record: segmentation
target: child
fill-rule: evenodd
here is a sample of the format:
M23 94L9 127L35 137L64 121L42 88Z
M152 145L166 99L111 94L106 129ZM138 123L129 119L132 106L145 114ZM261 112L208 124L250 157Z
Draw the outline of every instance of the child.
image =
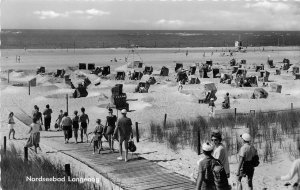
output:
M96 126L93 132L92 132L88 134L94 133L94 135L92 139L93 143L93 153L94 155L97 147L98 150L99 155L102 148L102 137L104 129L104 127L101 123L101 119L97 119L96 122L97 125Z
M41 152L41 149L39 145L40 141L40 125L41 125L37 120L37 118L33 118L33 122L30 126L30 129L28 133L30 134L30 136L25 146L26 147L30 147L34 146L35 150L36 154L37 152L37 148L39 148Z
M14 125L15 125L14 118L13 119L14 113L12 112L10 112L8 119L8 125L10 129L9 132L9 140L10 138L11 133L13 133L13 139L17 139L15 138L15 134Z

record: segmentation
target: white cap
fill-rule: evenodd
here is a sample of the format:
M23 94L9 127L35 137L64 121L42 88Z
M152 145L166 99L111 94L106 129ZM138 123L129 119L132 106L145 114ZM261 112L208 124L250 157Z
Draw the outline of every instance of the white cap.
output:
M241 135L241 138L245 141L250 141L251 140L251 136L247 133L245 133Z
M212 151L214 147L213 145L208 142L204 143L202 145L202 150L205 151Z
M127 110L126 109L122 109L121 112L122 114L126 114L127 112Z
M209 99L212 100L214 100L214 98Z

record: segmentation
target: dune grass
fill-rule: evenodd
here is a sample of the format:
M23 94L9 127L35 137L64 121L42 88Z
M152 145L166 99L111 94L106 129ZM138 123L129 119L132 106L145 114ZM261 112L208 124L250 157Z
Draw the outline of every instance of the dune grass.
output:
M4 190L7 189L11 190L14 189L36 189L43 190L64 189L81 190L88 189L86 190L95 189L100 189L99 184L95 185L89 182L80 183L79 181L71 182L68 181L68 178L65 174L64 168L62 165L53 163L48 159L44 157L38 157L34 155L27 161L22 160L23 154L19 151L12 145L9 150L5 153L2 148L0 152L1 156L1 186ZM65 178L65 182L39 181L30 181L29 178L40 178L41 176L44 178L52 178L61 179ZM84 178L84 175L81 173L76 173L71 176L71 178Z
M249 129L249 132L252 138L252 143L262 151L263 160L268 162L273 160L275 152L273 143L278 143L280 148L284 148L282 141L287 138L292 138L294 143L298 143L300 148L300 139L296 138L300 131L300 110L291 110L287 111L283 111L259 112L255 114L242 114L235 116L234 114L221 117L210 118L206 118L199 116L196 118L189 120L181 119L174 121L168 121L165 126L161 123L157 123L151 122L150 127L150 139L155 142L164 143L172 150L176 151L189 145L194 151L197 151L198 142L202 143L206 141L210 141L210 134L212 129L219 129L223 134L223 142L225 142L230 155L236 154L239 150L241 146L240 138L236 131L236 127L243 126ZM295 154L295 148L290 148L290 154ZM199 138L198 131L200 134L200 140Z

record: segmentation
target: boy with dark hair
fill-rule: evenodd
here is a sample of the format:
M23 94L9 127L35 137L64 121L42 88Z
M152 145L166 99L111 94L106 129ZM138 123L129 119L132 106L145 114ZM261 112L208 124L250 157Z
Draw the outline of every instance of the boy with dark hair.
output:
M87 135L86 136L86 138L88 143L88 138L87 129L89 122L89 118L87 114L85 114L85 109L83 106L81 109L82 114L79 117L80 126L81 134L80 133L81 137L81 142L83 142L83 134Z

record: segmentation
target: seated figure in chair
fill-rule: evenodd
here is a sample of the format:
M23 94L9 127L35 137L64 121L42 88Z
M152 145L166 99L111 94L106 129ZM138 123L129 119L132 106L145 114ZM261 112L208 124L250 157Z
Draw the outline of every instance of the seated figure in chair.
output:
M227 91L225 98L224 96L224 101L222 103L222 108L225 109L229 109L230 107L230 101L229 94Z

